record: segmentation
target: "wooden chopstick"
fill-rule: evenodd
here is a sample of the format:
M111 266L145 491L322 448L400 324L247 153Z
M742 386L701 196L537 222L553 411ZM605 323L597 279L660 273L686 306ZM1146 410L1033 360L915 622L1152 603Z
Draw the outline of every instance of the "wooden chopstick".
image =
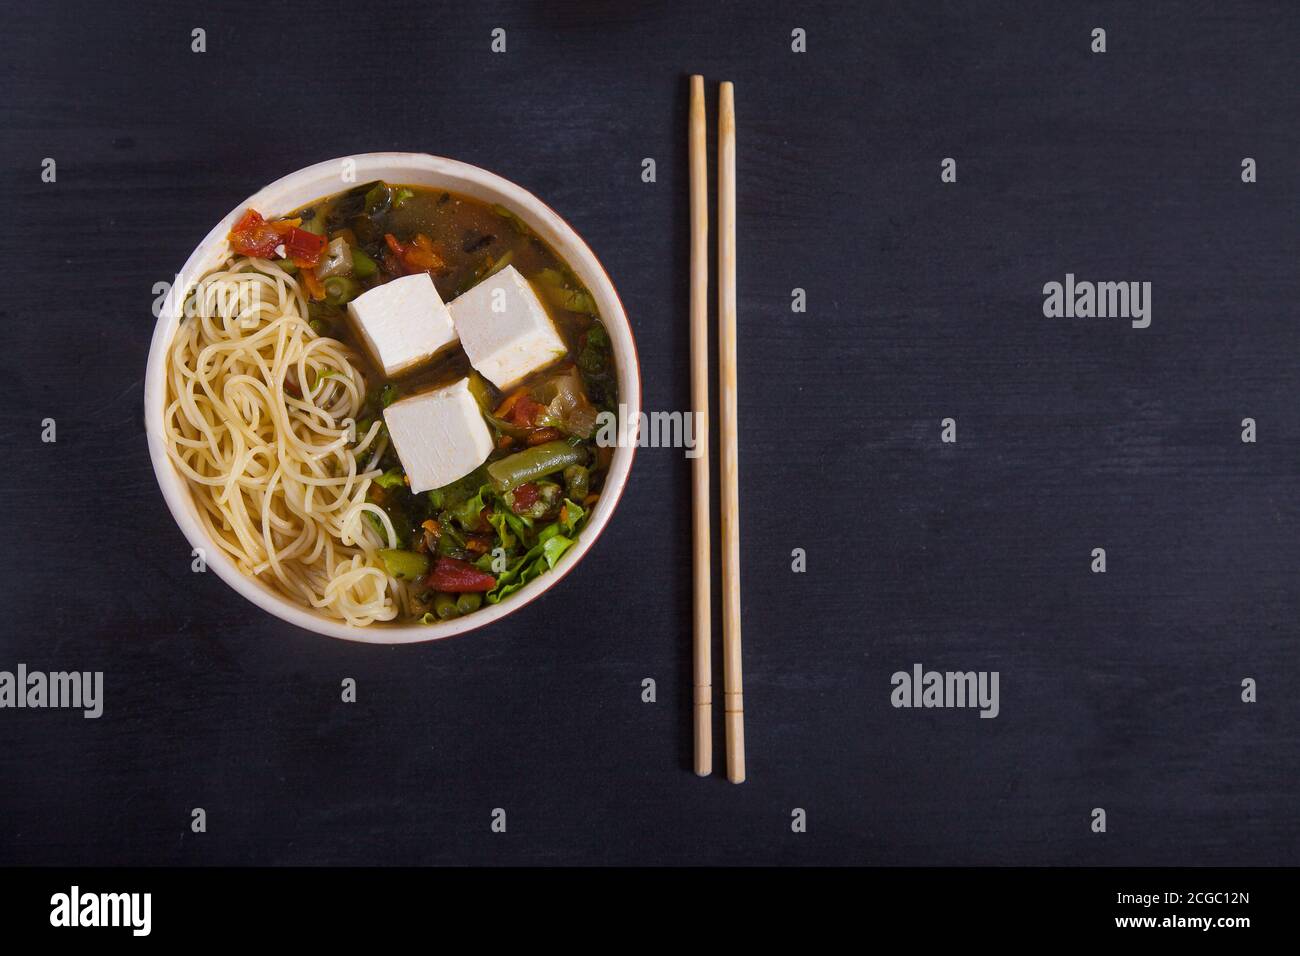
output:
M697 423L697 456L692 464L693 524L694 635L693 640L695 773L704 777L712 772L711 553L710 548L710 475L708 421L709 397L708 358L708 241L706 113L703 76L693 74L690 83L689 127L690 205L691 226L690 285L691 400Z
M736 318L736 245L734 88L732 82L723 82L720 86L718 148L718 205L719 377L720 435L724 701L727 775L732 784L745 781L745 768L741 642L737 405Z

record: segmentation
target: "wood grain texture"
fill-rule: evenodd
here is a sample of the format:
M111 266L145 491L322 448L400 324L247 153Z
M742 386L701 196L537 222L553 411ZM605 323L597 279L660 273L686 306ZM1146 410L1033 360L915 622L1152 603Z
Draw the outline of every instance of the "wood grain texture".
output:
M1296 621L1300 619L1300 426L1296 411L1300 75L1294 5L1197 2L1043 9L1015 4L374 4L347 23L265 3L197 4L8 4L0 18L0 182L7 207L0 428L5 443L0 666L105 671L106 716L0 710L0 863L1300 864ZM198 575L154 484L140 418L153 296L217 219L260 186L309 163L354 152L413 148L480 164L533 190L584 235L614 279L638 337L646 409L690 408L686 75L734 79L740 92L738 380L749 782L742 789L692 776L691 465L678 450L641 449L619 511L591 555L557 589L484 634L418 648L374 649L325 640L268 619L211 575ZM892 709L890 675L913 664L1001 671L1001 715ZM1153 326L1043 319L1041 286L1065 275L1153 282ZM284 83L284 57L312 64L309 83ZM1106 26L1110 52L1090 54L1088 32ZM1088 573L1089 551L1107 548L1108 574ZM189 832L190 808L207 809L209 833ZM1259 183L1240 183L1241 157L1258 160ZM492 808L508 809L509 833L489 832ZM943 417L958 420L958 444L938 441ZM1088 813L1106 807L1108 834L1091 834ZM1258 444L1238 440L1244 416L1259 421ZM1245 676L1259 680L1258 704L1238 700ZM958 159L958 183L941 184L939 162ZM789 52L793 27L807 29L808 54ZM508 53L488 51L495 26L508 29ZM43 417L58 420L57 444L39 442ZM40 182L42 158L58 159L58 183ZM342 678L358 681L358 703L340 704ZM208 53L189 52L195 26L207 29ZM808 811L808 833L790 833L793 808ZM791 573L793 548L807 549L808 573ZM791 313L793 288L806 289L808 312ZM640 181L644 157L657 159L657 182ZM657 680L657 702L641 702L644 678Z
M710 401L709 352L709 186L707 144L708 138L704 78L697 73L690 78L688 157L690 165L690 314L691 412L695 416L697 453L691 462L693 604L694 768L697 775L706 776L712 772L712 599L713 573L711 524L712 520L709 411Z
M727 780L739 784L746 779L742 666L742 627L741 618L739 452L737 338L738 334L737 300L736 123L733 82L725 81L719 86L718 121L718 264L719 442L720 526L724 694L724 718Z

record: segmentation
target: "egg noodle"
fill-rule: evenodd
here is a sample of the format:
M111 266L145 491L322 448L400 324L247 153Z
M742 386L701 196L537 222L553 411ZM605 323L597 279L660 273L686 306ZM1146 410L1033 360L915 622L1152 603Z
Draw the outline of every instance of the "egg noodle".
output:
M186 479L208 534L245 572L284 595L355 626L390 620L411 607L407 587L387 574L377 549L398 546L392 524L382 508L365 500L387 442L378 420L362 435L356 435L356 417L365 402L366 382L348 346L311 329L303 289L280 266L263 259L235 257L206 276L191 293L168 357L165 439L171 459ZM385 530L386 542L361 519L368 510Z

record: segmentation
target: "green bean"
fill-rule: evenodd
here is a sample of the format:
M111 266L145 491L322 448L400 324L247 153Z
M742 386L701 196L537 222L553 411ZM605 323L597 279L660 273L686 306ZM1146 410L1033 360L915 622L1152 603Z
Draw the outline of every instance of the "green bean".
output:
M352 250L354 276L358 278L368 278L378 273L378 267L375 261L359 248L353 245Z
M568 497L579 504L587 495L589 488L589 472L587 468L581 465L571 465L564 470L563 476L568 492Z
M558 440L531 447L489 464L487 468L488 476L495 490L502 493L512 490L525 483L530 482L584 461L586 455L585 451L562 440Z
M460 594L456 599L456 605L458 612L462 615L468 614L476 610L481 606L482 600L482 594L473 592L466 592Z
M423 576L428 572L429 562L427 557L416 552L399 549L385 549L378 551L389 574L394 577L402 580L413 581Z
M344 276L333 276L324 280L324 287L326 294L326 301L335 305L346 303L357 296L360 291L360 286L355 280Z
M434 613L441 620L447 620L459 616L460 612L457 606L457 603L453 596L444 592L436 592L434 599Z

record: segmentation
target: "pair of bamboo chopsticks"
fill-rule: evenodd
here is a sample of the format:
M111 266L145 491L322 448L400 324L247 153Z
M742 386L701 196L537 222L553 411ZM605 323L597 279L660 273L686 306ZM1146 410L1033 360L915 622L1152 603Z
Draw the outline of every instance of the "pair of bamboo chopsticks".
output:
M735 784L745 780L739 574L739 528L737 428L735 147L734 88L732 82L722 82L719 93L718 161L718 314L721 495L724 703L727 778ZM712 773L712 705L711 606L708 327L708 239L706 121L703 76L692 75L690 88L689 139L691 238L691 367L692 403L699 425L698 457L693 460L694 596L694 690L695 772L702 776Z

